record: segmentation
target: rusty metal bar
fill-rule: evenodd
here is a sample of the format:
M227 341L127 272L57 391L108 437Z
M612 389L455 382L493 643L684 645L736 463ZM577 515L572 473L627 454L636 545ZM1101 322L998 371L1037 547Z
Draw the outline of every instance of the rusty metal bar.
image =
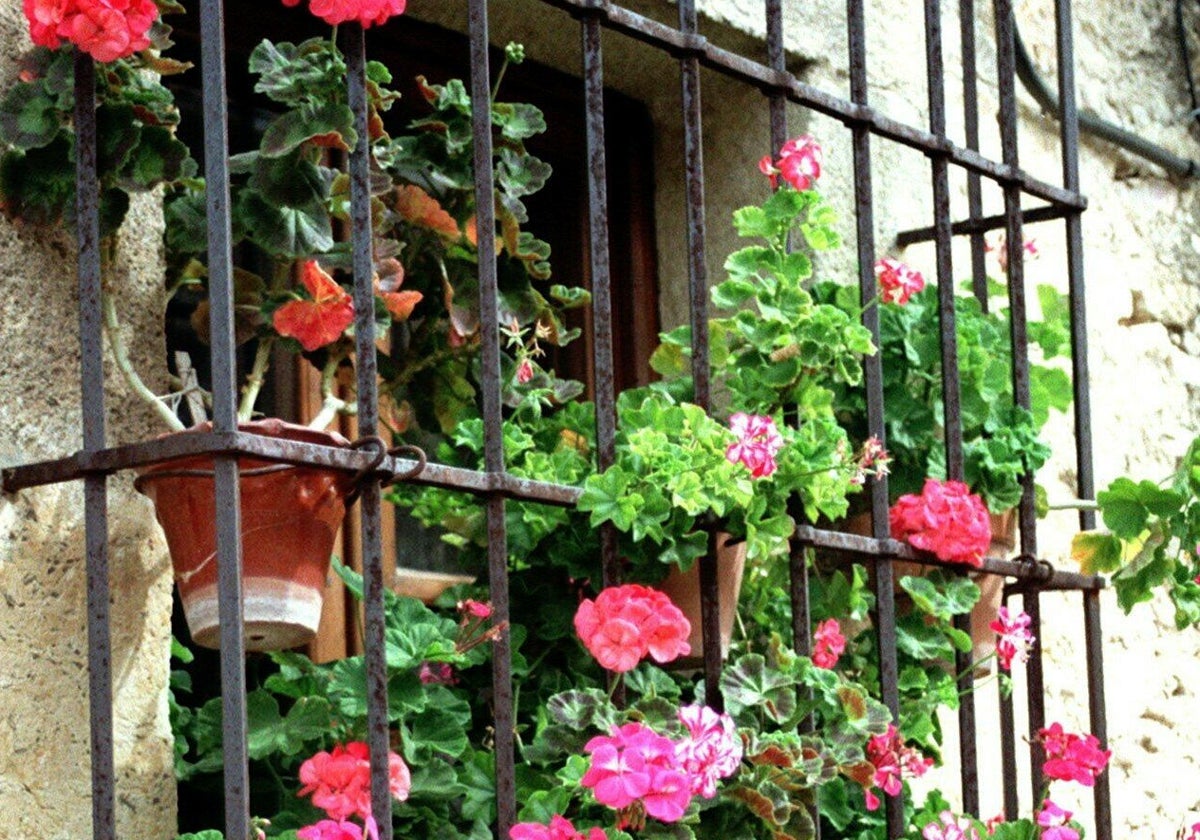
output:
M200 11L208 248L211 364L213 401L213 429L217 432L234 432L237 427L235 399L236 385L229 180L223 0L203 0ZM237 459L231 455L219 455L214 458L221 665L223 746L225 782L225 837L247 837L250 831L244 629L241 574L240 503Z
M1090 733L1096 737L1103 748L1108 746L1103 654L1103 636L1101 627L1099 595L1094 591L1083 591L1082 596L1085 630L1085 645ZM1097 840L1112 840L1112 814L1110 796L1110 775L1102 772L1095 780L1093 799L1094 814Z
M1023 239L1019 189L1012 184L1004 184L1008 270L1009 311L1012 351L1012 377L1014 397L1017 405L1028 408L1030 403L1023 260ZM1011 0L995 0L995 7L1002 158L1005 164L1018 167L1018 116L1015 86L1015 33ZM1043 657L1041 646L1036 646L1027 665L1029 725L1031 736L1045 726ZM1021 554L1025 556L1036 556L1037 546L1032 474L1024 479L1024 492L1019 506ZM1031 787L1035 801L1043 787L1043 750L1035 738L1030 737ZM1039 590L1031 588L1025 596L1025 608L1031 619L1030 632L1041 639Z
M961 0L959 9L962 79L963 84L965 141L968 149L979 151L979 120L977 70L977 53L975 41L975 0ZM988 312L988 301L984 231L971 231L970 237L972 289L984 312ZM973 223L982 216L982 182L978 173L967 172L968 215ZM952 232L959 233L952 225Z
M582 62L584 86L588 190L589 276L592 295L593 355L593 387L595 410L598 469L606 469L615 461L615 400L613 358L612 289L608 217L607 174L605 135L602 29L595 15L587 15L581 20ZM599 530L603 584L609 586L620 583L620 563L617 532L612 523L604 523Z
M1006 217L1003 213L984 217L973 217L953 223L950 230L955 236L969 234L974 238L992 230L1003 229L1006 224ZM1022 219L1024 224L1060 219L1078 213L1078 209L1052 205L1044 205L1022 211ZM930 226L899 232L896 237L897 246L903 248L909 245L933 240L936 235L936 227ZM977 174L968 172L968 177L979 178Z
M106 444L104 391L102 309L102 263L100 250L95 68L92 58L78 49L75 56L76 203L77 269L81 363L81 392L83 446L86 451L102 450ZM89 476L84 485L89 702L90 752L93 836L98 840L115 840L115 778L107 503L107 483L104 476Z
M774 70L781 73L786 72L786 56L784 46L782 0L766 0L765 7L768 64ZM776 90L769 94L770 131L770 147L769 152L773 157L787 140L787 96L781 91Z
M502 424L499 310L495 242L490 232L495 230L492 127L490 103L490 82L488 0L469 0L469 25L476 212L479 231L488 233L479 237L478 260L481 330L481 358L486 471L497 476L505 473ZM498 836L507 837L516 817L514 718L511 637L505 629L493 647L493 697L494 743ZM510 612L505 497L498 495L487 496L489 592L495 622L508 622Z
M377 378L369 151L368 144L368 103L364 29L356 20L338 27L347 66L347 94L357 141L349 156L351 237L355 312L357 415L360 435L373 435L378 425ZM392 798L389 788L389 753L388 676L386 659L384 590L388 588L383 573L381 491L378 481L363 481L359 501L360 534L364 583L364 652L368 706L367 737L370 757L372 814L377 819L381 840L392 840Z
M1014 818L1020 812L1016 753L1016 729L1013 698L1011 693L999 692L999 717L1003 790L1003 812L1005 819ZM1004 593L1004 603L1008 605L1008 592Z

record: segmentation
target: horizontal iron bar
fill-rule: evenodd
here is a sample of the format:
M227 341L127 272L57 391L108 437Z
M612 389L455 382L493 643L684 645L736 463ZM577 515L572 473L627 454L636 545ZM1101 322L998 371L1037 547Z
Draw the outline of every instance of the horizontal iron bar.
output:
M822 530L809 526L797 526L795 541L810 546L858 555L874 560L886 558L911 561L931 566L962 570L963 564L939 560L896 539L879 540L861 535ZM1056 570L1048 563L1037 564L985 558L981 567L970 567L971 572L983 572L1019 578L1014 587L1020 587L1022 582L1032 582L1041 590L1097 590L1106 587L1106 580L1101 576Z
M68 457L5 468L0 474L4 492L83 478L88 475L102 475L190 456L225 454L243 454L278 462L326 467L354 472L370 466L375 456L371 451L340 448L244 433L199 432L167 436L160 439L90 452L80 451ZM481 494L497 494L517 499L573 507L581 492L580 488L531 480L504 474L494 474L430 463L411 482L418 484ZM405 474L417 466L416 460L388 457L376 468L380 473Z
M685 32L604 0L543 0L546 4L563 9L574 15L598 16L606 27L677 56L694 56L705 66L758 88L767 94L785 93L791 101L838 120L847 126L864 125L873 133L930 155L944 156L953 164L1002 184L1014 184L1027 194L1073 210L1086 210L1087 200L1078 193L1037 180L1021 169L988 159L978 152L955 144L945 138L887 117L870 107L849 102L798 80L793 74L775 69L716 46L700 35Z
M960 221L952 223L951 231L955 235L962 235L987 232L1006 227L1006 215L999 214ZM1054 220L1079 212L1076 208L1051 205L1045 205L1022 211L1022 220L1024 224ZM899 232L896 236L897 247L903 248L913 244L933 240L935 236L935 228L931 226Z

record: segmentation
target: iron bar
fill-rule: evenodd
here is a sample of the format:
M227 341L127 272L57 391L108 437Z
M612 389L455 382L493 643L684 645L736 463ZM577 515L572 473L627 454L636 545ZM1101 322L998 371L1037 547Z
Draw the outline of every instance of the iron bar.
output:
M961 0L959 13L964 115L964 129L966 148L976 151L980 150L977 72L977 53L975 41L975 0ZM985 243L983 231L973 231L970 236L972 289L984 312L988 312L988 297L985 258ZM967 172L968 217L972 222L982 217L982 179L977 172Z
M217 432L234 432L237 427L235 399L236 384L230 207L223 0L203 0L200 11L204 119L211 369L213 398L213 429ZM250 834L244 627L241 578L240 497L237 460L231 454L214 457L218 597L221 653L222 721L225 783L225 837L240 838Z
M615 461L615 401L613 359L612 288L608 217L607 170L605 143L604 89L602 41L602 29L595 15L587 15L581 20L582 64L584 85L587 163L589 276L592 299L592 354L598 469L606 469ZM620 564L617 533L611 523L604 523L599 531L603 580L605 587L620 583Z
M488 474L505 474L502 423L499 312L495 240L491 234L479 236L478 255L485 467ZM490 102L491 77L488 50L489 43L488 0L469 0L469 24L473 137L475 196L478 231L495 231L492 125L490 108L481 105ZM493 667L494 745L498 836L507 837L516 817L514 719L513 701L511 636L506 628L493 645ZM487 497L489 594L496 623L506 623L509 618L508 554L504 498L498 494Z
M710 379L708 329L708 282L706 260L706 230L702 136L701 95L698 58L693 55L685 54L680 57L681 87L684 133L684 161L687 203L686 207L689 293L692 335L692 354L691 361L695 403L708 409L710 401ZM679 0L680 30L695 38L697 15L694 0Z
M1003 813L1005 819L1015 818L1020 811L1018 781L1018 774L1016 758L1016 729L1013 698L1011 693L999 692L999 719L1003 789ZM1008 603L1007 593L1004 598L1004 604Z
M360 434L373 435L378 426L377 378L369 151L368 140L368 104L364 29L356 20L338 27L347 68L347 93L356 140L349 157L351 238L355 312L357 415ZM381 492L378 481L363 481L359 498L360 544L364 583L364 653L368 707L367 737L371 772L372 813L378 822L381 840L392 840L392 798L389 788L390 733L389 729L382 540Z
M1105 691L1104 686L1103 638L1101 626L1099 596L1095 591L1085 591L1081 594L1083 606L1085 630L1085 645L1090 733L1097 738L1102 749L1108 746ZM1110 774L1102 773L1095 778L1093 797L1094 817L1097 840L1113 840L1112 817L1110 794Z
M782 73L786 72L786 57L784 44L782 0L766 0L765 7L768 65L777 72ZM773 90L769 95L770 133L770 147L769 152L773 157L787 140L787 99L782 91Z
M1005 228L1007 218L1004 213L983 217L973 217L953 223L950 231L955 235L970 234L973 238L992 230ZM1063 206L1045 205L1022 211L1022 221L1026 224L1064 218L1079 211ZM897 246L903 248L910 245L933 240L936 236L936 226L930 226L899 232L896 237ZM979 177L973 173L969 173L969 177Z
M91 57L78 49L75 54L76 207L77 267L81 361L81 396L84 451L103 450L106 436L101 305L103 277L99 227L99 182L97 174L97 140L95 66ZM84 487L90 749L93 837L97 840L115 840L115 773L107 503L107 482L104 476L89 476Z

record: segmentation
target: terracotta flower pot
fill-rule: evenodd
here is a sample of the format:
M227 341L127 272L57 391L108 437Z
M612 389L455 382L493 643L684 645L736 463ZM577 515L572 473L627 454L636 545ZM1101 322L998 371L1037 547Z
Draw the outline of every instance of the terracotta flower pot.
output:
M721 532L717 539L718 550L717 557L721 656L725 658L729 651L745 565L747 546L744 540L730 545L731 534ZM690 654L671 663L671 667L684 668L703 666L703 646L701 617L699 564L695 563L686 573L673 566L668 575L657 585L687 617L691 626L688 642L691 649Z
M245 639L246 650L258 651L287 649L306 643L316 634L333 545L343 519L352 476L341 470L283 464L243 456L239 460L240 477ZM195 644L218 649L220 636L218 611L215 512L215 483L211 456L194 456L148 467L136 478L135 487L154 501L157 518L167 539L186 619ZM349 446L349 442L339 435L271 419L240 424L239 431L329 446Z

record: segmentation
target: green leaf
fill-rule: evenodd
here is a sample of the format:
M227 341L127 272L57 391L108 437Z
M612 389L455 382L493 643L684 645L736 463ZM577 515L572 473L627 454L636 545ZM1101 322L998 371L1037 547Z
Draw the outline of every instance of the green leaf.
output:
M791 678L767 667L766 661L760 654L748 654L741 657L722 674L720 683L730 713L736 717L746 710L757 710L773 721L782 722L790 717L796 706L795 684Z
M1140 498L1139 486L1130 479L1122 477L1115 480L1108 488L1097 495L1097 500L1101 507L1105 524L1118 538L1129 539L1137 537L1145 527L1149 513Z
M1085 574L1099 574L1115 571L1122 566L1122 543L1116 536L1106 533L1091 531L1078 533L1072 539L1070 553L1071 559L1079 564L1081 572Z
M979 587L965 576L950 575L939 571L933 571L927 577L905 576L900 579L900 586L912 596L915 606L920 610L938 619L947 621L956 615L969 613L980 597Z
M55 100L47 96L34 84L18 84L11 89L0 104L0 139L4 144L24 150L46 146L53 140L64 124L65 115L58 108Z
M248 749L251 759L261 759L277 752L287 755L295 755L305 749L309 742L319 741L327 735L331 728L331 709L328 701L321 697L304 697L297 700L288 711L287 716L281 716L277 700L264 690L257 690L247 694Z

